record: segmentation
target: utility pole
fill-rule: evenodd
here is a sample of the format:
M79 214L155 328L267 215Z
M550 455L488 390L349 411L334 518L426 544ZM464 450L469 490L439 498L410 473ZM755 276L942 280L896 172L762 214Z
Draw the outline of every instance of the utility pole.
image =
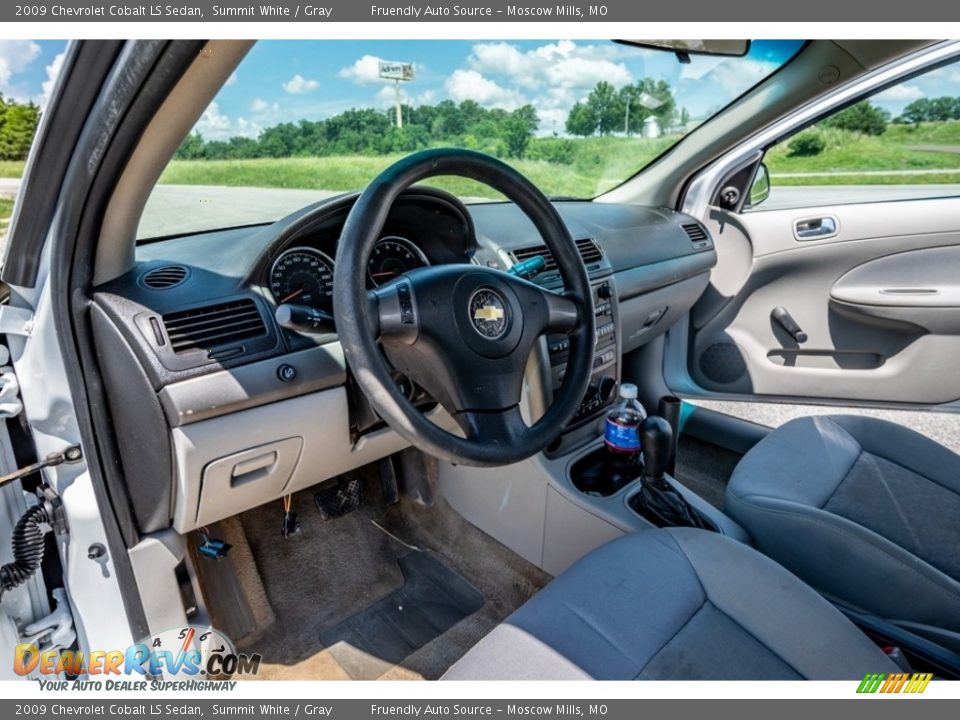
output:
M401 130L403 126L402 115L401 98L400 83L399 79L395 79L395 95L396 117L396 127Z

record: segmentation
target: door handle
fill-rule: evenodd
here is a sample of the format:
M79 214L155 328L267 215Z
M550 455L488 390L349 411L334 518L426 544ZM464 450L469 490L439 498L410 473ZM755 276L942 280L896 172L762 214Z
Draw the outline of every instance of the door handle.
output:
M836 218L832 216L826 216L822 217L807 218L795 221L794 233L797 240L804 241L819 239L833 236L837 234L838 226L838 222Z

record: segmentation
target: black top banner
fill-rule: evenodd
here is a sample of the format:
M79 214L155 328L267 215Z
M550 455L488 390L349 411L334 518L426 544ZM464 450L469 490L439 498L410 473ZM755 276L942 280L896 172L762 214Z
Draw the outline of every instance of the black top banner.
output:
M777 3L766 0L686 0L677 4L660 0L614 0L568 3L468 0L456 3L443 0L428 2L333 0L318 0L314 3L297 0L275 0L247 3L236 0L179 0L163 3L150 3L109 0L27 0L0 5L0 22L108 22L113 21L174 22L295 22L312 23L372 21L377 22L645 22L736 21L791 22L817 20L836 22L946 22L960 20L960 3L946 3L941 0L913 0L909 3L891 0L874 0L870 3L829 0L806 0L802 3Z

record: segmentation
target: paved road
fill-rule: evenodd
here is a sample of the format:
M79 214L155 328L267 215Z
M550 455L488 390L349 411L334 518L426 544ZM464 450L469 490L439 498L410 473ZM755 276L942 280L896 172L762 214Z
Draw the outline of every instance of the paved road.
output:
M158 237L193 230L204 230L268 222L284 216L298 209L340 193L330 191L204 186L158 185L147 204L138 233L139 237Z
M0 197L15 197L19 189L20 183L20 178L0 178Z

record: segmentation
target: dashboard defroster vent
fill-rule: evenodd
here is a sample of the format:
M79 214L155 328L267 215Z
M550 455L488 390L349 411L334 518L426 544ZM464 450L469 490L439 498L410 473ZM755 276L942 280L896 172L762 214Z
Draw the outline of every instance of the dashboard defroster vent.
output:
M702 226L696 223L692 223L688 224L683 224L682 228L693 243L699 243L708 240L708 237L706 232Z
M186 267L179 265L170 265L153 269L145 273L141 278L141 283L148 288L159 290L168 289L179 285L186 279L188 272Z
M170 341L171 347L175 353L183 353L195 350L209 350L248 339L267 335L267 329L258 307L252 299L244 298L223 303L170 313L163 315L163 323Z
M543 272L549 272L557 269L557 264L551 251L544 244L530 246L512 251L513 258L518 263L536 256L542 256L546 263ZM575 241L577 249L585 265L589 267L600 262L603 256L601 249L592 238L583 238Z

